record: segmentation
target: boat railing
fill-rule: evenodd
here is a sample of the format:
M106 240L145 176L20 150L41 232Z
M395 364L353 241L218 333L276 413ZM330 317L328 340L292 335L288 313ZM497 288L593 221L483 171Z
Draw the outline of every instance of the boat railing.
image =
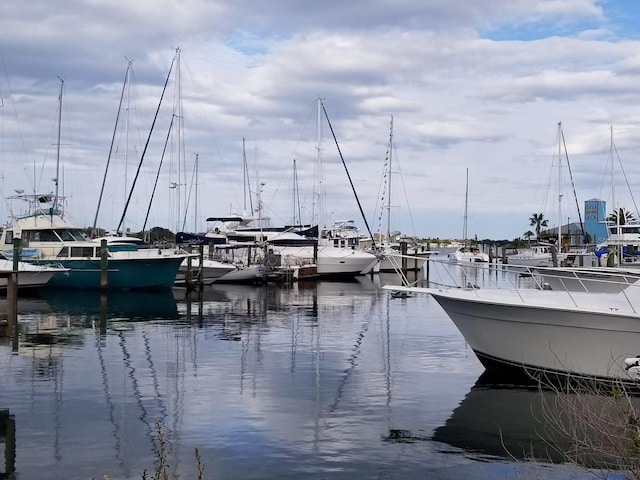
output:
M431 258L429 262L429 277L426 282L430 286L438 286L446 288L461 288L474 292L478 298L482 295L481 289L512 289L524 304L528 301L526 291L531 289L556 291L565 294L573 306L579 308L586 298L582 295L578 296L577 293L589 293L592 298L599 294L605 293L619 295L617 304L627 304L633 313L640 311L640 268L638 271L600 267L589 268L571 267L536 267L514 266L492 263L486 264L474 263L453 265L449 262Z

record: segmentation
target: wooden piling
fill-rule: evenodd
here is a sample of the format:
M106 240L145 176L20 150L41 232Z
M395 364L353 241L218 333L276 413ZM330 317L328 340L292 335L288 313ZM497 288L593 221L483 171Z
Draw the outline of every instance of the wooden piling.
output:
M202 290L204 285L204 247L203 245L199 245L199 266L200 266L198 274L198 284L199 290Z
M13 238L13 262L12 271L6 274L7 284L7 314L8 332L12 340L12 347L13 351L18 351L18 320L17 316L18 286L18 269L20 257L21 239L19 238Z
M192 262L191 249L189 249L189 255L187 258L187 265L185 275L185 286L187 290L192 290L193 288L192 266Z
M101 267L100 284L100 288L105 291L108 287L108 253L107 240L102 238L100 247Z

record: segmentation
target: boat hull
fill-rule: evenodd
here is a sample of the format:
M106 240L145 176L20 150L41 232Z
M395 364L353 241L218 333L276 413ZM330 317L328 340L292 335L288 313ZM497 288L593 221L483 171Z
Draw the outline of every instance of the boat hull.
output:
M217 279L216 279L215 283L228 283L251 284L260 284L266 282L267 272L266 266L261 265L251 265L247 266L241 266L236 269L225 274Z
M185 256L157 256L159 257L109 259L107 267L107 289L153 290L170 289L173 285L180 266ZM88 259L62 259L47 261L40 260L38 264L60 265L70 270L54 274L47 286L55 288L90 289L101 289L101 259L97 258Z
M627 381L637 381L624 367L624 358L635 357L640 353L640 316L567 309L557 310L529 305L511 305L479 302L469 298L453 298L432 292L433 296L446 312L480 360L487 369L503 368L521 370L530 373L548 373L579 378L612 379Z

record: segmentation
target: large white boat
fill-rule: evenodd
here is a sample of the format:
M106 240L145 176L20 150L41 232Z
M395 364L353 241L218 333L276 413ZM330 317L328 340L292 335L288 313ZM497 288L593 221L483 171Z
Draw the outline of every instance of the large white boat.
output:
M566 377L624 381L640 386L640 280L618 293L601 293L560 291L541 288L520 288L514 283L512 288L478 288L469 281L462 287L423 288L417 287L384 286L394 291L430 294L441 306L454 323L486 369L523 371L535 376L540 374Z

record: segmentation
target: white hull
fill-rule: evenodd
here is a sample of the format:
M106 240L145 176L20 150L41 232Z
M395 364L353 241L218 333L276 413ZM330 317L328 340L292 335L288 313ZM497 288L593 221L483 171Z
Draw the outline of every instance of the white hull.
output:
M243 266L236 269L225 274L216 280L216 283L261 283L265 281L267 272L266 266L260 265L252 265L250 266Z
M18 289L29 288L35 288L44 287L52 278L56 273L68 270L64 268L34 265L24 262L18 262ZM0 271L5 272L9 272L13 271L13 261L4 259L0 259ZM6 289L8 284L7 278L0 278L0 289Z
M210 284L231 272L232 272L238 269L233 265L213 260L203 259L202 278L203 283ZM191 259L191 273L193 281L197 281L200 274L200 260L197 256ZM177 276L176 277L176 283L180 283L185 282L188 269L188 259L185 259L181 265Z
M640 310L632 306L640 304L639 286L632 286L620 294L596 294L580 292L571 293L531 289L510 290L496 289L432 289L407 287L403 290L429 293L435 298L459 330L486 368L492 368L498 365L533 372L541 372L591 378L616 379L640 382L638 369L624 370L624 360L640 355ZM387 287L401 292L403 287Z
M317 267L317 274L320 276L356 276L369 272L378 261L377 257L372 254L358 250L347 248L338 248L330 246L319 246L317 253L317 259L315 263ZM285 257L293 257L308 264L313 264L313 247L274 247L274 251Z
M465 252L457 250L458 251L453 252L448 255L449 260L455 262L464 264L465 263L488 263L490 259L489 258L488 254L479 251L475 252L471 252L467 251Z

